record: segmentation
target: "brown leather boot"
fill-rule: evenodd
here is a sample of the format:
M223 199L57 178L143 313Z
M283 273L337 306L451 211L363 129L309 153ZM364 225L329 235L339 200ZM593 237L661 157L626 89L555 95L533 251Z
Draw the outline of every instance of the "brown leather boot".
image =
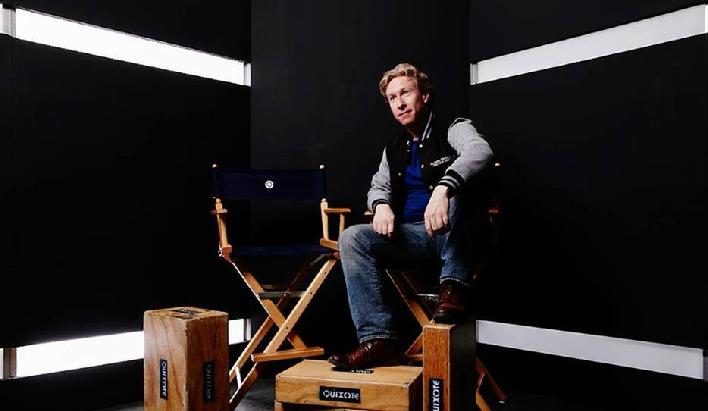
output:
M463 321L466 316L466 307L465 302L469 293L469 287L466 286L453 280L447 280L442 282L440 287L439 298L437 305L434 311L433 318L435 322L447 324L457 324Z
M364 369L384 365L393 365L398 362L399 354L397 341L392 339L373 339L361 343L358 348L348 353L335 353L330 356L329 360L335 367L350 370Z

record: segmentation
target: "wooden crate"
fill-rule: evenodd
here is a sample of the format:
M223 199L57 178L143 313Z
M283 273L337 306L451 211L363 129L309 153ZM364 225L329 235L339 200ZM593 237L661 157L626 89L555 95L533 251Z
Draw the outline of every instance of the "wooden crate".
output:
M309 409L302 406L317 406L310 409L341 409L396 411L421 410L422 368L409 366L375 367L365 373L357 372L334 371L331 364L322 360L305 360L277 375L276 380L276 409Z
M145 358L144 367L144 399L145 411L223 411L227 406L229 389L228 372L228 313L191 307L177 307L166 309L146 311L144 315Z
M450 411L473 410L475 402L475 373L476 321L470 321L460 325L432 324L424 326L423 335L423 356L424 370L423 374L424 388L423 402L425 411Z

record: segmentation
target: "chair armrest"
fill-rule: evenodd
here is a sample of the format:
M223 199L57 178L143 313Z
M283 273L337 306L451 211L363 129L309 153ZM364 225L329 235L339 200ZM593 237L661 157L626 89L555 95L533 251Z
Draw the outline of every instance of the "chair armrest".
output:
M224 213L225 214L229 211L223 207L221 200L217 198L215 201L215 208L210 213L215 216L219 235L219 256L230 262L231 262L232 245L229 245Z
M321 238L323 239L320 239L320 245L327 248L331 249L335 251L339 251L338 245L337 241Z
M352 212L350 208L335 208L329 207L326 199L322 199L320 206L322 223L322 241L331 242L329 234L329 221L328 214L339 214L339 224L338 233L341 234L345 227L345 215ZM326 247L333 248L337 245L333 246L329 245L329 246L322 244Z
M324 213L331 214L337 213L342 214L351 213L351 209L347 208L325 208L322 210Z

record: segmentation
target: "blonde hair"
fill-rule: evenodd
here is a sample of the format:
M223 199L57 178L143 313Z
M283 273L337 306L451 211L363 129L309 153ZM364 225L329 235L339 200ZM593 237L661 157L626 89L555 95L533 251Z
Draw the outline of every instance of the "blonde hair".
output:
M432 89L432 86L427 75L411 64L407 63L400 63L393 68L385 72L379 82L379 89L382 96L386 97L385 92L390 82L395 78L403 76L409 77L415 80L419 91L423 94L431 93Z

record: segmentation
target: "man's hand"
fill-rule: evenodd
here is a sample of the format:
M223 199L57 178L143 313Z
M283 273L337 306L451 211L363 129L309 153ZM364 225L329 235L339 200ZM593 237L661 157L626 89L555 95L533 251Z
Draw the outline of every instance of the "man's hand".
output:
M392 237L394 230L394 223L395 217L390 205L385 203L381 203L376 206L374 215L372 223L374 231L379 234L384 235L390 238Z
M429 201L424 214L425 227L428 234L431 237L436 234L440 234L446 232L448 228L449 219L448 214L449 203L448 194L448 187L441 185L437 185L434 190Z

